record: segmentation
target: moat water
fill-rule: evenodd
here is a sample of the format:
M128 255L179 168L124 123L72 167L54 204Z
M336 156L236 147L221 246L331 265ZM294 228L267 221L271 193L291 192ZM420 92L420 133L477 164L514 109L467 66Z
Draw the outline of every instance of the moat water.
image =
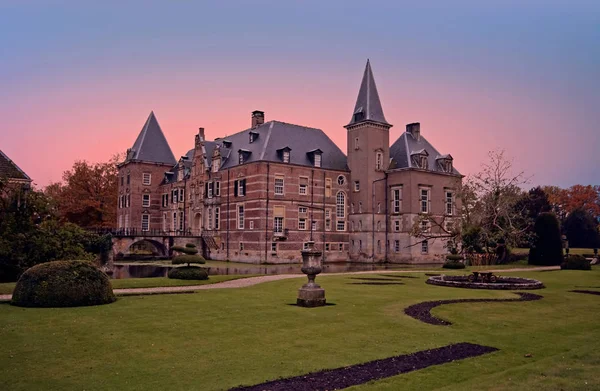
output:
M202 266L209 269L209 275L253 275L262 274L266 275L281 274L301 274L301 264L262 265L244 264L237 264L229 265L225 262L217 262L219 263L206 265ZM122 263L120 264L115 264L111 277L114 279L135 278L166 277L168 272L173 266L151 264L147 264ZM421 269L428 267L440 265L410 265L388 264L352 263L332 263L323 265L323 273L334 273L364 271L391 270L408 270L416 268Z

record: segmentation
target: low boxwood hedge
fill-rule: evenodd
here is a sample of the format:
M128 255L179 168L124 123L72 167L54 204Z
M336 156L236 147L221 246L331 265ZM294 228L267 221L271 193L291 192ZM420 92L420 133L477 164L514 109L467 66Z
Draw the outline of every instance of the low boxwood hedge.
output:
M208 279L208 271L204 268L193 266L185 266L181 267L177 267L169 270L168 274L168 278L174 279L191 280L204 280Z
M112 303L116 300L108 276L97 268L92 263L85 261L54 261L40 264L27 270L22 274L15 287L12 298L11 304L24 307L65 307L88 306Z
M457 261L448 261L443 264L443 268L450 269L463 269L465 268L465 264Z
M579 255L569 255L561 265L561 269L566 270L591 270L591 266L590 261L583 256Z

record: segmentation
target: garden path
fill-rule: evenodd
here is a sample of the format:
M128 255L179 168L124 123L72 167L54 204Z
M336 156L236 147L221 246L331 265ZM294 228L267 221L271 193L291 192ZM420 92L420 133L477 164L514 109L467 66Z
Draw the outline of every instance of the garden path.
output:
M185 286L144 288L133 288L113 289L116 296L161 294L170 293L189 293L201 290L216 289L243 288L263 283L292 278L301 278L306 276L303 274L283 274L279 275L269 275L236 279L213 284ZM373 271L350 272L325 274L318 277L337 275L356 275L363 274L394 273L414 273L437 272L430 270L375 270ZM548 267L536 267L488 270L490 271L500 273L526 271L535 271L560 270L559 266L550 266ZM11 300L12 295L9 294L5 295L0 295L0 302L5 302Z

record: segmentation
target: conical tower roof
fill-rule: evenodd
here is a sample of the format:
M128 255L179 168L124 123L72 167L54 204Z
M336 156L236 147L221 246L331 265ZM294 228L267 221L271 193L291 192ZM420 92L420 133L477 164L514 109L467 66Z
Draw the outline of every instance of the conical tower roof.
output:
M137 160L156 163L163 163L175 165L177 162L167 141L155 116L153 111L152 111L142 129L130 151L127 156L127 160Z
M377 90L369 59L367 62L362 81L356 103L350 123L347 125L351 125L366 121L372 121L388 125L390 125L385 118Z

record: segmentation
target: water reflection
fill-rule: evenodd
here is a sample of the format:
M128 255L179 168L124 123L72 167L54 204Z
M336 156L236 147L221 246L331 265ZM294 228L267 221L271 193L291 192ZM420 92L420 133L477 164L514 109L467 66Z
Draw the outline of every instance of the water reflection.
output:
M262 274L266 275L281 274L302 274L301 269L301 264L265 265L253 265L249 264L240 266L236 265L205 265L209 270L209 275L249 275ZM113 279L135 278L158 277L166 277L168 272L173 267L171 266L140 264L115 264L112 274ZM334 273L363 271L392 270L416 268L422 268L432 265L409 265L387 264L347 263L324 264L322 273Z

